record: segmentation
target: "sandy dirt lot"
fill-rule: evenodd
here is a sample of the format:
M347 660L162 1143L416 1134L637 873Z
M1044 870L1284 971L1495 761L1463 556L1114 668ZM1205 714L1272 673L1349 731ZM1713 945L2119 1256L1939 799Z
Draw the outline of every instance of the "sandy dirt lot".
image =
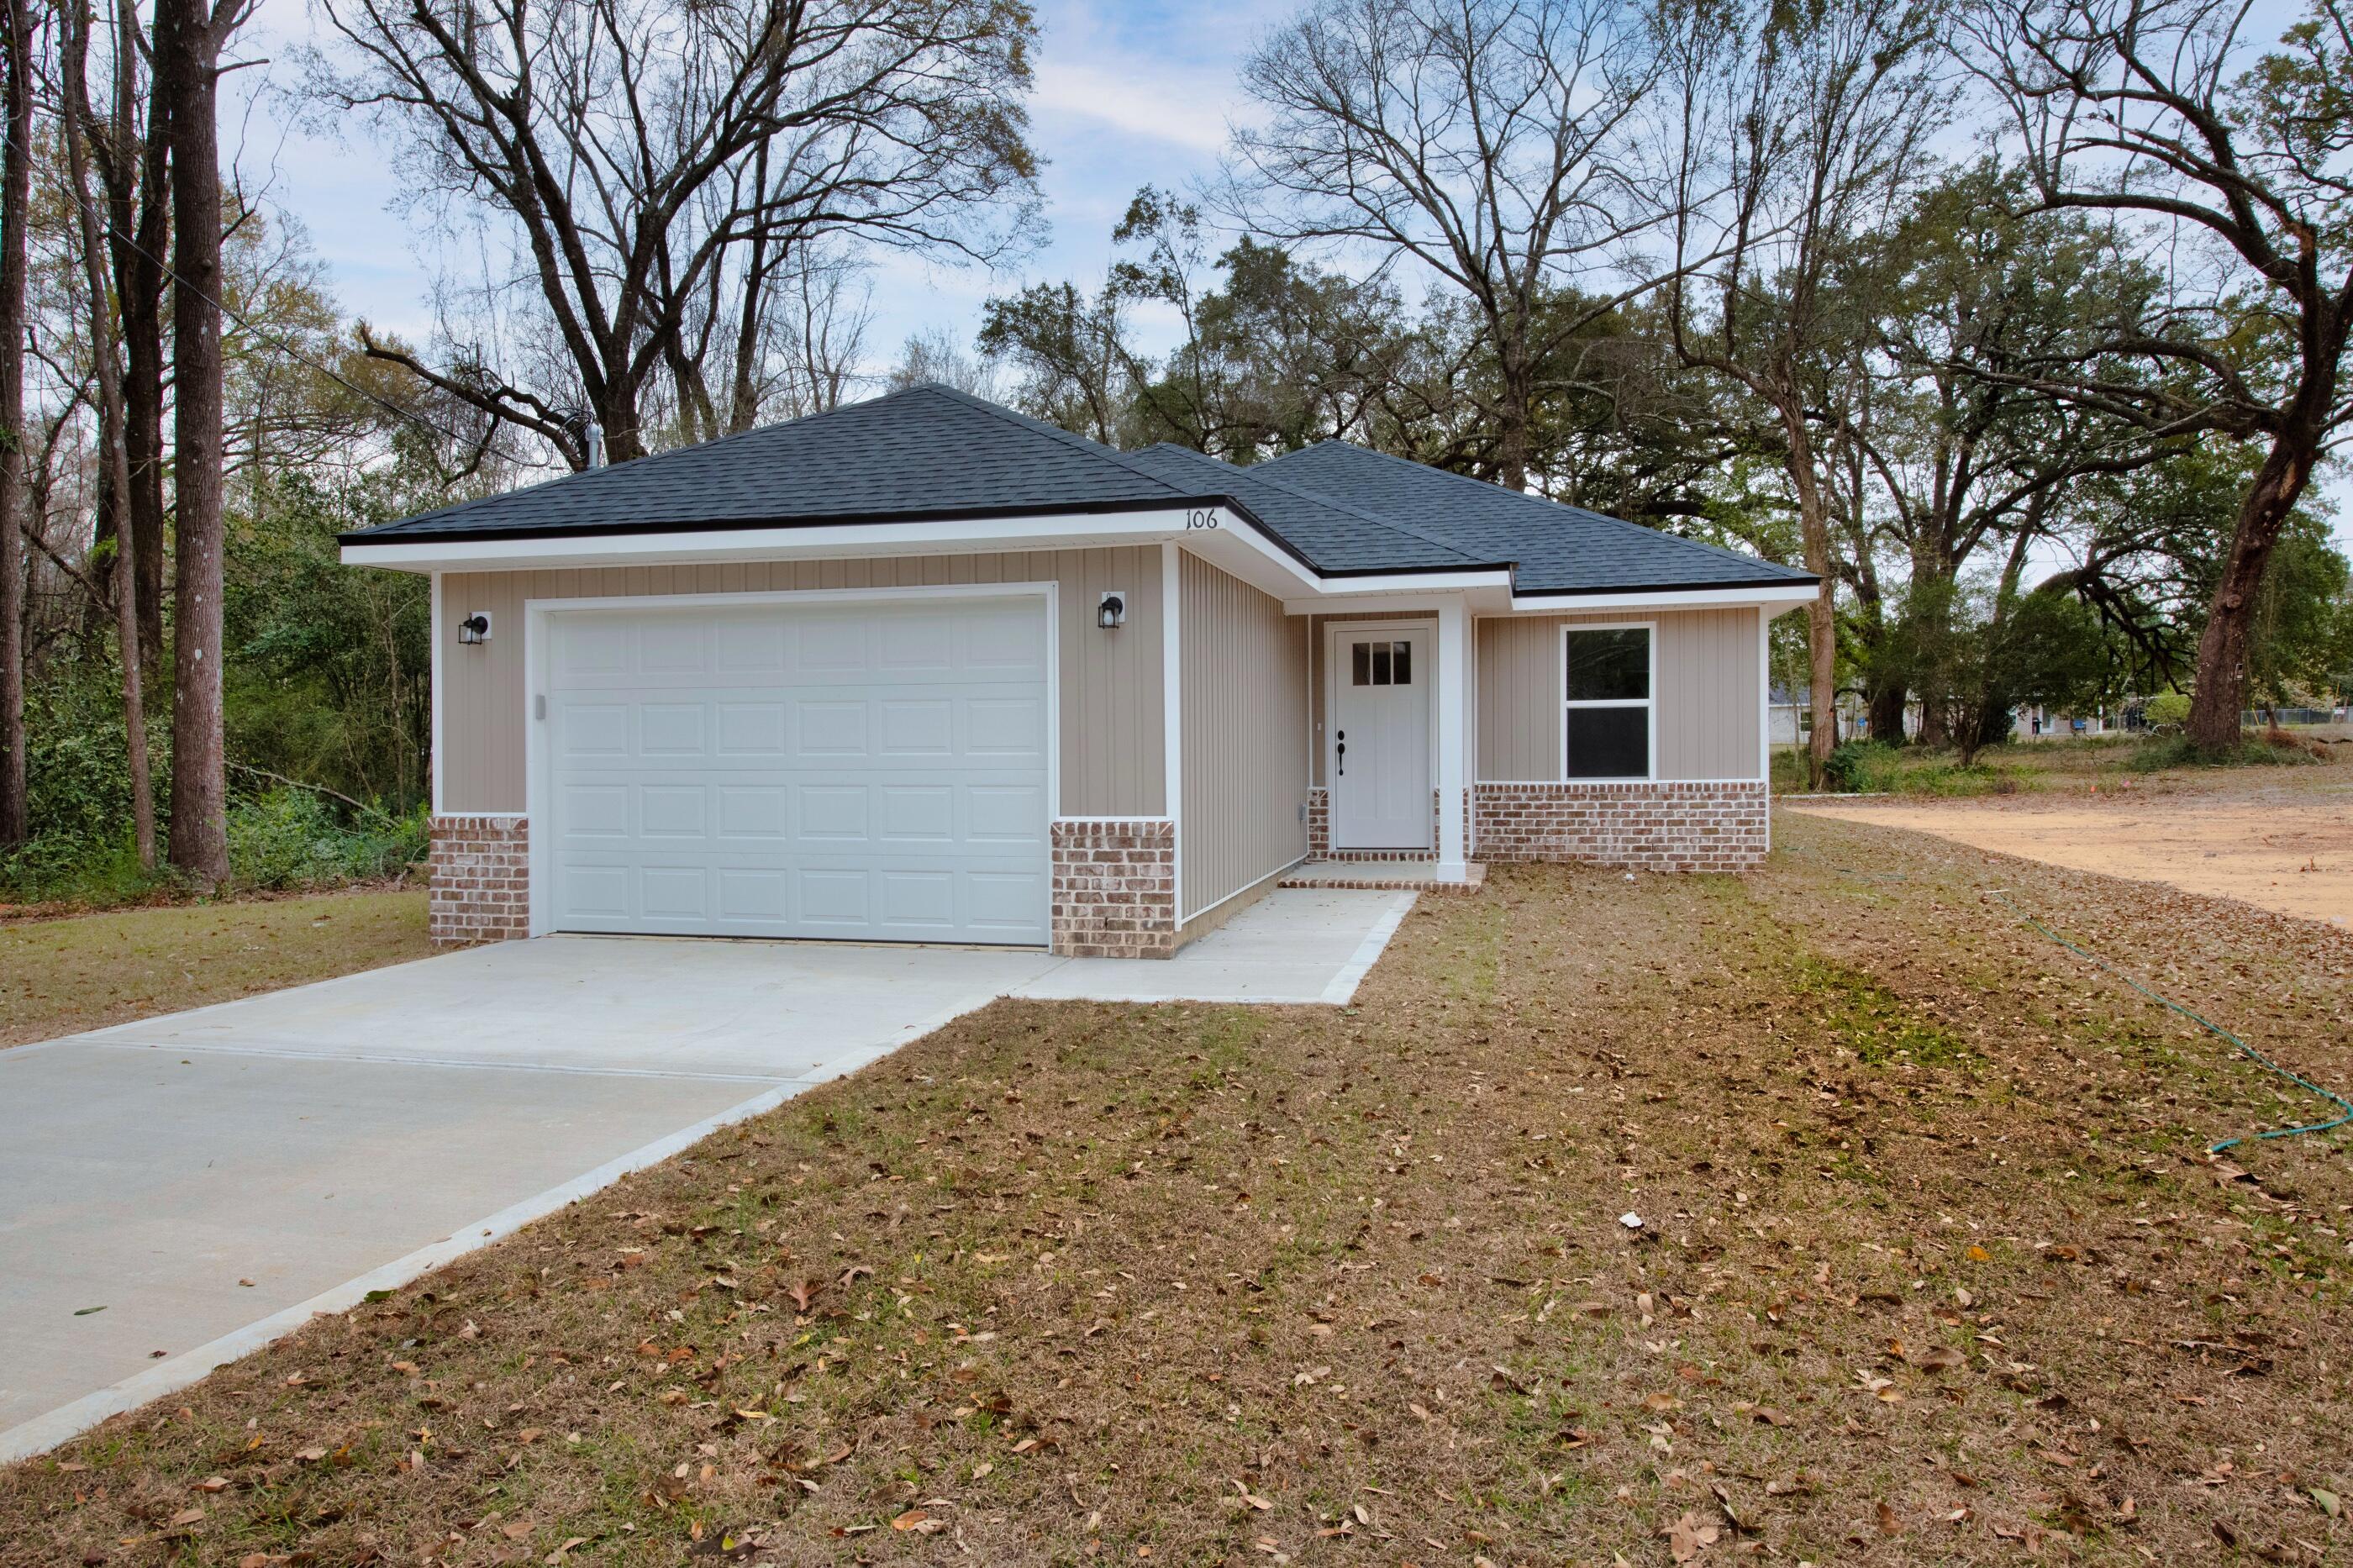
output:
M2220 784L2164 779L2142 788L1954 800L1908 799L1790 802L1788 810L1917 830L1982 848L2055 865L2237 900L2268 910L2353 927L2353 784L2345 769L2332 766L2288 774L2284 781L2251 784L2239 774Z

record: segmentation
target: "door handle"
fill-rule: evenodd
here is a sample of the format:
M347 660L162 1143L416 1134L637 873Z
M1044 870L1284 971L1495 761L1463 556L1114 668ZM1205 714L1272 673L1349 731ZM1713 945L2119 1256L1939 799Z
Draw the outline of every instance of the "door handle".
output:
M1335 755L1338 776L1345 776L1345 731L1338 731L1336 734Z

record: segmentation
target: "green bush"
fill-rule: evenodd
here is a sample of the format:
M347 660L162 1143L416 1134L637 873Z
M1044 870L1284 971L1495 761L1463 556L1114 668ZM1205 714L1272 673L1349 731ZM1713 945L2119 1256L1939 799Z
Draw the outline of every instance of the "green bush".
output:
M328 797L309 790L282 789L240 800L232 806L227 822L232 879L239 888L261 889L309 889L392 876L424 859L429 844L427 814L422 807L401 817L379 813L341 813Z
M2145 714L2148 723L2155 727L2178 728L2187 723L2190 710L2191 701L2189 695L2176 691L2168 691L2150 698L2146 706Z
M1864 741L1844 742L1833 749L1824 765L1825 785L1835 793L1874 793L1885 790L1897 764L1896 749L1883 742Z

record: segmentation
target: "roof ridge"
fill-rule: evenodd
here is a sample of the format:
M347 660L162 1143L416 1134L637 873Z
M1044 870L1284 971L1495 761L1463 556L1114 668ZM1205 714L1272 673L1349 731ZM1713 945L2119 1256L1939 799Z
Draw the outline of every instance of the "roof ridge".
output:
M1377 458L1392 465L1479 487L1500 496L1540 506L1552 507L1647 537L1690 546L1745 565L1760 565L1806 575L1802 571L1756 554L1745 554L1732 549L1535 493L1514 489L1452 470L1399 457L1381 450L1336 438L1328 438L1284 456L1288 458L1329 446Z
M1128 472L1171 491L1172 499L1183 499L1185 493L1161 477L1134 463L1116 449L948 385L937 382L921 384L902 392L930 391L1022 429L1050 438L1111 462Z
M1468 564L1512 566L1517 563L1508 560L1487 560L1462 549L1458 543L1435 536L1406 521L1367 510L1353 503L1274 478L1261 470L1271 465L1233 465L1215 457L1178 444L1166 441L1155 443L1145 451L1164 447L1187 457L1226 467L1257 483L1263 483L1299 499L1306 500L1450 552Z

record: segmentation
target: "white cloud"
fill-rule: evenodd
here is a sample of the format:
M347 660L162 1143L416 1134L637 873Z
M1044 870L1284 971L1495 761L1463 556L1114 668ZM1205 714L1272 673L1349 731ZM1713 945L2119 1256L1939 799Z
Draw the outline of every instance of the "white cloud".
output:
M1116 58L1058 58L1049 55L1039 63L1032 110L1041 117L1057 114L1098 121L1127 134L1168 142L1212 156L1224 146L1228 108L1219 94L1187 73L1147 72Z

